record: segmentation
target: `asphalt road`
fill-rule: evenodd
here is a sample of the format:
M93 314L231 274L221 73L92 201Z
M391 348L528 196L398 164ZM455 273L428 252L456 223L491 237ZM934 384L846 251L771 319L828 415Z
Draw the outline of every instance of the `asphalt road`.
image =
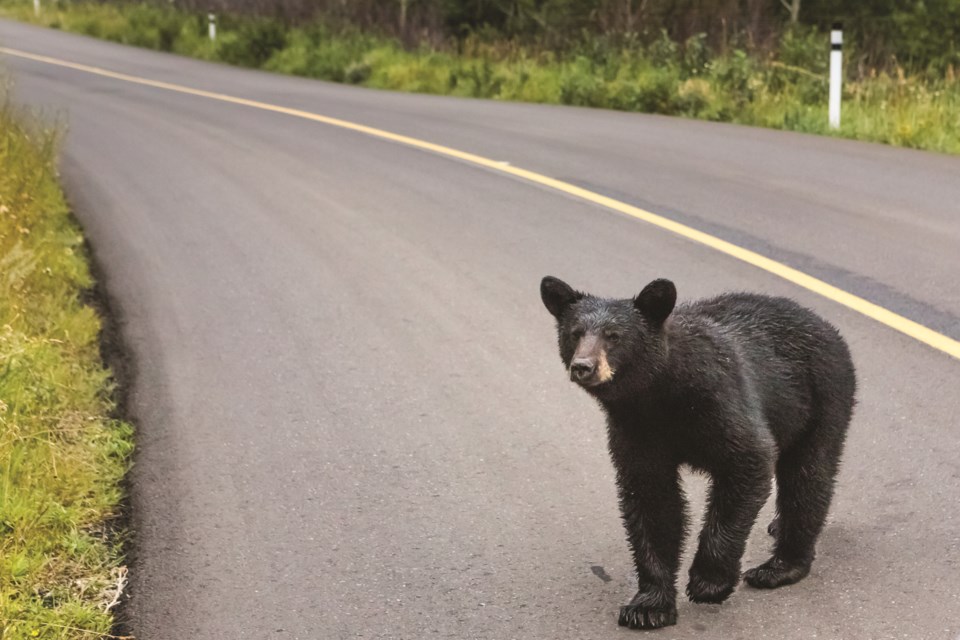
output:
M654 633L657 638L865 638L956 639L960 626L960 362L876 322L749 265L636 220L493 171L320 123L128 83L33 61L3 57L16 79L16 99L69 121L62 170L68 193L96 251L136 366L131 399L139 446L132 482L136 552L132 568L130 628L141 640L248 638L624 638L636 633L616 627L617 609L634 593L631 563L621 528L600 410L567 381L556 352L552 320L539 301L538 280L549 273L601 294L630 296L656 276L673 278L683 299L736 289L787 295L817 310L842 329L854 353L862 387L834 506L811 576L798 585L768 593L742 587L722 607L680 603L678 626ZM351 120L510 162L649 209L778 259L957 339L960 332L960 159L852 142L635 114L385 93L230 68L0 21L0 46ZM770 541L759 525L749 543L745 567L766 559ZM694 512L703 504L704 479L691 476L687 488Z

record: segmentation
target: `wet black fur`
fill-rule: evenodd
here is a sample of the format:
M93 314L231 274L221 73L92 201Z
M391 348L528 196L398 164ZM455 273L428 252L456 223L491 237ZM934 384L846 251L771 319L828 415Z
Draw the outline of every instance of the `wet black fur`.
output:
M846 433L854 405L855 375L847 345L832 325L791 300L737 292L674 307L676 292L669 280L652 281L636 299L603 299L577 292L558 279L546 277L541 284L542 301L557 319L560 354L567 369L582 335L601 335L614 376L610 382L585 389L599 401L608 418L609 449L616 469L622 515L639 579L639 591L621 610L619 624L633 628L655 628L676 623L676 577L687 520L678 470L683 463L709 474L712 480L705 521L686 591L692 602L724 602L740 582L740 562L751 527L770 492L774 475L778 485L777 518L770 530L777 540L772 558L742 576L756 588L772 588L796 582L809 573L817 540L829 508Z

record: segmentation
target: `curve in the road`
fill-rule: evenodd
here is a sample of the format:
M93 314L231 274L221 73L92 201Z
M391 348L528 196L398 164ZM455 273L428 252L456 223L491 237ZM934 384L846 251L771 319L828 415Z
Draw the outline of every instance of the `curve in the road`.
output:
M853 310L955 358L960 359L960 342L863 298L760 254L660 215L557 179L478 155L419 139L316 113L116 72L104 69L0 46L0 53L123 81L302 118L357 132L446 156L535 183L638 219L713 249L768 272Z

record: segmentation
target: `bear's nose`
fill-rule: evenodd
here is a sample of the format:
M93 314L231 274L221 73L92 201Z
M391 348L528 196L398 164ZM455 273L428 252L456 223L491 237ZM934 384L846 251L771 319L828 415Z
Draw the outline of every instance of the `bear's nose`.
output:
M578 359L573 361L570 368L571 376L571 380L576 381L583 381L592 376L596 368L596 364L594 361L587 359Z

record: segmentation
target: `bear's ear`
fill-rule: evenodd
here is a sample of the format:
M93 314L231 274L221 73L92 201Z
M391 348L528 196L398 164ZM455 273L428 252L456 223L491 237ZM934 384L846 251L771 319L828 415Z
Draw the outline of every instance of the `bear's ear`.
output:
M676 287L671 281L664 279L657 279L648 284L634 300L635 307L645 316L657 324L662 324L673 310L676 300Z
M541 282L540 289L542 301L550 313L559 320L570 305L583 297L582 293L576 291L564 282L551 276L545 276Z

